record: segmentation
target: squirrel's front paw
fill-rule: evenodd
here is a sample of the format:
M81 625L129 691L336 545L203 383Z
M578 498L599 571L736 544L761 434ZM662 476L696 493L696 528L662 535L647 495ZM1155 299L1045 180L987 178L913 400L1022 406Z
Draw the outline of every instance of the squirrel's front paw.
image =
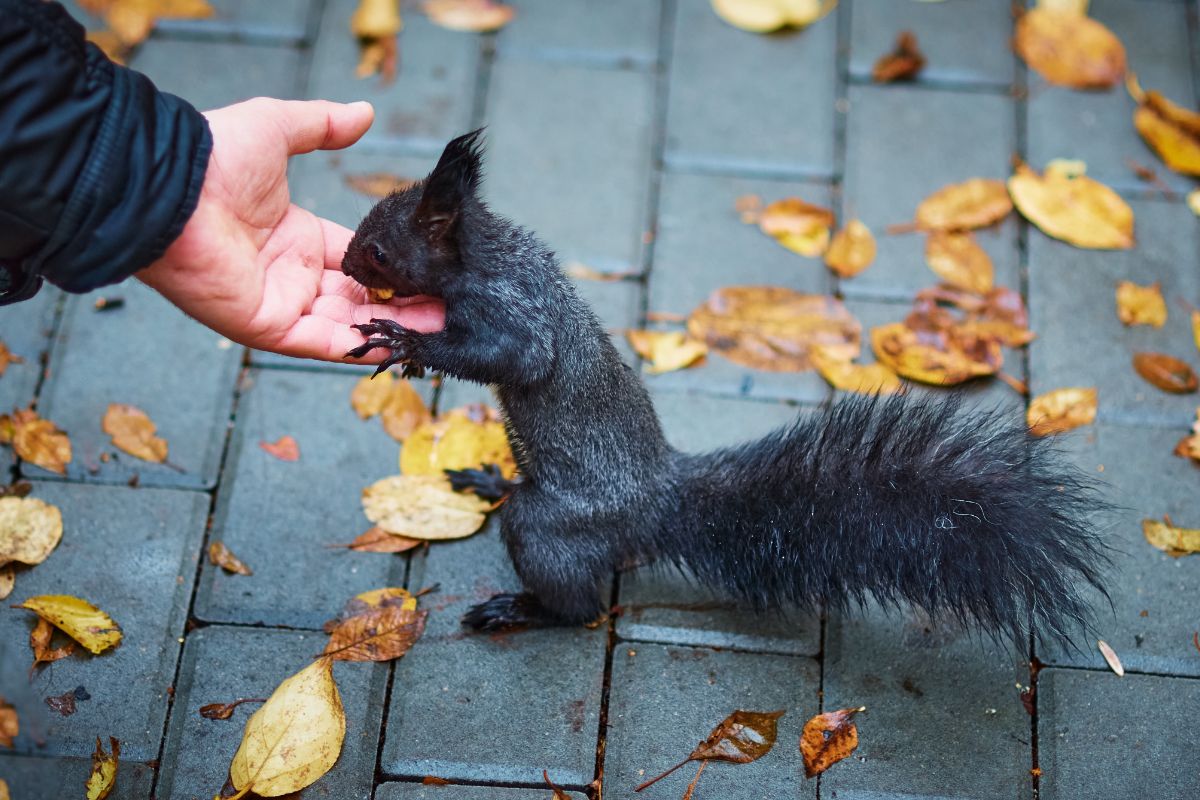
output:
M404 362L403 377L424 377L424 367L414 361L416 332L406 328L394 321L386 319L372 319L370 323L351 326L369 338L365 343L349 351L345 356L353 358L361 358L375 348L387 348L392 352L380 363L372 377L381 373L396 363Z
M526 593L518 594L497 594L486 601L470 608L462 617L462 624L466 627L479 631L490 632L560 624L541 604L533 595Z

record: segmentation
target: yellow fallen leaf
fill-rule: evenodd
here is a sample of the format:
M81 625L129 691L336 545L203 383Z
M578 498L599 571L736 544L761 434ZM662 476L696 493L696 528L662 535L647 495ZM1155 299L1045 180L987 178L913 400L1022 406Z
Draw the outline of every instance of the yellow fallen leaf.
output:
M208 548L208 555L210 563L221 568L229 573L249 576L253 575L253 571L232 552L223 542L214 540L210 544Z
M811 349L821 345L832 358L849 361L856 357L860 350L861 326L838 299L829 296L805 294L781 287L734 287L715 290L703 305L692 311L688 319L688 330L694 337L705 341L712 350L739 364L753 368L777 371L804 371L812 368Z
M0 568L0 600L6 599L13 591L15 584L15 572L12 565L8 564Z
M113 445L119 449L138 458L154 463L162 463L168 455L168 443L163 439L155 435L157 428L145 412L135 406L127 404L112 403L108 407L102 422L102 430L112 438Z
M1143 286L1123 280L1117 284L1116 293L1117 313L1121 322L1127 326L1138 325L1149 325L1160 329L1167 321L1168 311L1161 290L1161 285L1157 282L1148 286Z
M24 364L24 359L12 353L4 342L0 340L0 376L4 375L7 369L10 364Z
M953 329L918 333L901 322L875 327L871 332L872 345L877 359L905 378L934 385L955 385L977 377L995 374L1002 365L1003 357L998 340L991 338L960 336Z
M1133 229L1134 219L1132 208L1110 188L1086 176L1069 177L1060 171L1049 171L1041 176L1021 163L1008 182L1008 187L1018 211L1048 235L1082 248L1093 249L1130 249L1134 243Z
M829 244L831 227L835 223L832 210L808 203L796 197L789 197L769 204L762 212L758 219L759 228L786 248L806 257L817 257L824 253Z
M364 420L379 414L390 400L392 390L396 380L392 372L384 372L375 377L365 376L357 381L352 391L350 400L352 408L360 418Z
M433 475L399 475L385 478L364 489L362 499L364 513L371 522L388 532L419 540L442 540L463 538L472 535L482 527L486 519L486 514L492 507L490 503L472 494L454 492L446 477Z
M0 747L11 748L19 732L19 717L15 707L0 695Z
M756 33L770 33L789 26L803 28L821 19L836 7L836 0L711 0L713 9L720 18L737 28Z
M1003 181L983 178L973 178L963 182L946 186L931 195L921 202L916 210L915 221L918 228L928 231L945 230L968 230L993 224L1007 215L1012 209L1012 202Z
M925 255L928 266L942 281L951 286L981 295L993 290L994 268L990 258L970 232L934 231L927 238Z
M1139 104L1134 113L1133 121L1138 132L1169 168L1180 173L1193 176L1200 176L1200 114L1173 103L1156 91L1142 92L1131 77L1131 90Z
M98 654L118 644L122 637L119 626L104 612L85 600L67 595L42 595L28 599L17 606L33 611L44 620L61 630L93 654Z
M426 14L435 24L448 29L470 32L487 32L497 30L507 25L515 15L515 8L493 0L426 0L423 6Z
M1098 640L1098 647L1107 664L1117 676L1123 676L1125 672L1119 658L1113 649L1104 640Z
M4 779L0 779L0 800L10 800L10 796L8 784Z
M1032 400L1027 411L1027 423L1031 434L1035 436L1044 436L1069 430L1092 423L1096 416L1098 405L1098 390L1094 388L1063 388L1054 390L1041 395Z
M110 752L105 752L100 738L97 737L95 750L92 757L92 768L86 783L86 800L105 800L109 795L114 787L118 770L120 750L119 742L115 737L110 737Z
M825 254L825 263L833 272L843 278L850 278L864 271L875 260L877 248L875 240L869 228L858 219L852 219L834 236Z
M352 617L374 609L392 606L399 607L411 611L416 611L418 604L417 598L402 587L385 587L358 594L347 602L336 618L325 623L323 627L326 633L330 633L339 625Z
M1193 310L1191 313L1191 321L1194 341L1198 350L1200 350L1200 310Z
M21 458L44 469L62 475L72 459L71 445L67 435L57 428L53 422L41 418L30 409L14 411L12 415L0 415L0 443L11 443L16 454Z
M1039 7L1026 12L1017 20L1014 47L1023 60L1050 83L1081 89L1107 88L1116 84L1125 75L1126 61L1125 50L1119 39L1105 26L1093 19L1070 10L1063 11Z
M1187 196L1187 204L1194 214L1200 217L1200 189L1197 189L1190 192Z
M1200 529L1189 529L1177 527L1172 524L1169 517L1165 517L1163 522L1151 519L1144 519L1142 523L1144 537L1149 544L1175 558L1200 552Z
M477 469L486 464L497 464L505 478L511 479L516 473L516 466L503 424L494 410L482 405L474 405L448 411L434 420L422 424L406 438L400 456L400 471L405 475L442 475L446 469Z
M361 78L380 73L384 81L394 80L398 62L398 51L397 36L403 26L399 10L399 0L361 0L351 17L350 26L351 33L360 41L360 59L356 69L356 75Z
M891 369L882 363L860 364L828 357L822 348L814 348L811 354L812 360L819 374L836 389L860 394L879 395L894 394L904 390L903 380Z
M231 763L229 773L232 784L237 793L227 800L241 798L251 792L261 797L275 797L299 791L313 783L331 769L340 755L345 733L345 716L342 702L332 675L332 660L320 657L310 665L281 683L267 700L247 721L241 744Z
M676 331L627 330L626 337L637 354L649 362L647 369L651 374L659 374L685 368L702 362L707 353L707 347L703 342L693 339L685 333Z
M35 498L3 497L0 501L0 566L14 561L29 565L40 564L53 551L61 539L63 528L61 513L57 507Z

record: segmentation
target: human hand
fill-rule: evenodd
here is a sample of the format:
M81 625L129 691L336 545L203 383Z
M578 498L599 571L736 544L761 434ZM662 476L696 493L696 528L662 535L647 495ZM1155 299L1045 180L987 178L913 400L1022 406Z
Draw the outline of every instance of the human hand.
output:
M230 339L249 347L295 356L337 361L366 339L350 326L381 317L421 332L439 331L444 323L444 305L433 298L412 298L389 305L369 303L366 289L341 271L341 261L353 232L291 204L286 174L288 156L344 148L358 140L372 124L374 111L368 103L341 104L325 101L288 101L258 98L205 113L213 136L213 148L197 207L180 236L155 263L138 273L138 277L192 317ZM388 353L377 350L361 359L363 363L379 363Z

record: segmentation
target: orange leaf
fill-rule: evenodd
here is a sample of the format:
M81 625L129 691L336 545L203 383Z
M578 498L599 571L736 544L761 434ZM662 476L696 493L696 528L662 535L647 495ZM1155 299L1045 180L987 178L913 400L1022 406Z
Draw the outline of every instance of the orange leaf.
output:
M1134 113L1133 121L1138 132L1169 168L1177 172L1193 176L1200 176L1200 114L1184 108L1170 101L1157 92L1152 91L1139 96L1139 104Z
M281 461L292 462L298 461L300 457L299 445L291 435L284 435L273 443L262 441L259 442L259 447L263 450Z
M65 467L72 461L71 445L67 435L57 428L51 421L43 419L30 409L14 411L12 415L0 415L0 442L10 442L15 452L20 458L57 474L65 474Z
M1067 431L1093 422L1097 413L1098 395L1096 388L1062 388L1043 394L1032 400L1027 411L1027 423L1033 436L1042 436Z
M874 261L877 250L875 239L866 225L857 219L851 219L833 238L825 255L825 263L833 272L843 278L850 278L862 272Z
M873 328L871 339L876 358L902 376L920 382L936 385L954 385L977 377L995 374L1003 363L1003 357L998 340L974 335L961 335L952 330L916 331L900 322Z
M1081 89L1107 88L1116 84L1125 75L1126 63L1125 50L1119 39L1104 25L1084 15L1035 7L1023 14L1017 21L1014 43L1016 51L1030 67L1051 83Z
M168 443L163 439L155 435L157 428L145 412L135 406L127 404L112 403L108 407L102 421L102 430L111 437L113 445L119 449L138 458L154 463L163 463L168 456Z
M915 217L917 226L924 230L967 230L991 225L1006 216L1012 209L1012 202L1003 181L979 178L974 178L944 187L928 197L918 206Z
M1160 353L1135 353L1132 365L1141 377L1158 388L1169 393L1183 394L1195 392L1200 384L1195 373L1188 364L1174 357Z
M648 362L648 371L657 374L683 369L703 362L708 349L703 342L693 339L684 332L674 331L628 330L625 335L636 353Z
M243 562L233 554L222 541L214 541L209 544L208 552L209 562L232 574L237 574L248 576L253 574L252 570Z
M356 538L346 546L350 550L358 552L385 553L402 553L414 548L421 544L423 540L413 539L397 534L392 534L377 526L374 526Z
M1168 311L1161 290L1161 285L1157 282L1148 286L1142 286L1123 280L1117 284L1116 293L1117 313L1121 322L1127 326L1138 325L1149 325L1160 329L1167 321Z
M927 239L925 254L927 263L931 270L948 285L978 294L985 294L993 289L994 269L990 257L978 244L971 232L933 231Z
M857 708L850 708L827 712L815 716L806 723L802 732L800 743L800 750L804 761L806 777L810 778L822 773L834 764L850 755L858 746L858 733L852 718L858 713L866 710L864 706Z
M40 618L30 635L30 644L34 659L32 668L42 663L50 663L69 656L73 653L75 646L73 641L57 648L50 647L52 637L56 629L49 621Z
M786 711L762 712L736 710L712 730L706 739L697 745L688 757L658 776L639 785L634 791L640 792L693 760L705 761L714 760L742 764L753 762L773 749L777 735L777 721Z

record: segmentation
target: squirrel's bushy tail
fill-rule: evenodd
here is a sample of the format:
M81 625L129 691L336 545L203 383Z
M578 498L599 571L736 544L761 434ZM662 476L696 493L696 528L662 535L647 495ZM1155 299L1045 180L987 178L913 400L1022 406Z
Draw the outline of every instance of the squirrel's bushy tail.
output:
M670 546L661 556L690 569L701 582L765 607L823 604L837 609L873 598L885 604L910 603L937 617L953 617L993 634L1020 638L1030 631L1064 642L1088 623L1087 583L1102 590L1100 571L1108 562L1107 549L1088 523L1103 506L1089 478L1062 460L1050 440L1030 437L1021 419L1010 413L963 413L958 402L901 399L848 398L754 443L699 456L681 456L682 486L680 507L663 538Z

